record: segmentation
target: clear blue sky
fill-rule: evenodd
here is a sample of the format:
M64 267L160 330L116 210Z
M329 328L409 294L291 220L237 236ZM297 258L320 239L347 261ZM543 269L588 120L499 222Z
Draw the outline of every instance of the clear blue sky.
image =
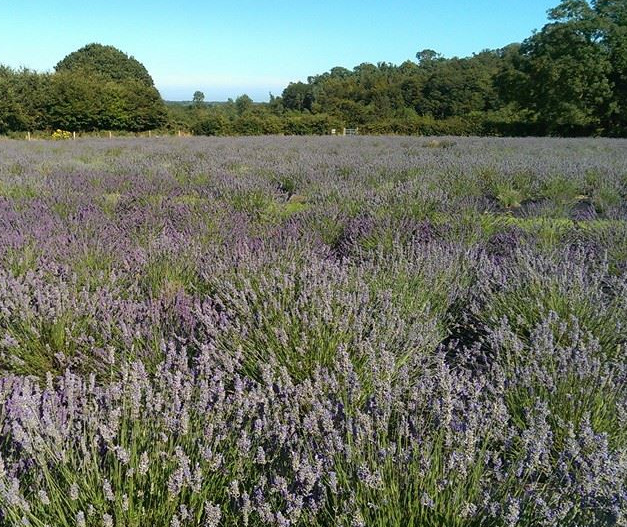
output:
M224 100L246 93L258 101L268 100L269 91L278 96L290 81L306 80L307 76L325 72L335 66L351 68L363 62L388 62L399 64L406 60L415 60L415 52L428 47L447 56L467 56L487 48L498 48L524 39L547 22L546 10L558 4L560 0L411 0L308 0L240 0L217 2L194 0L164 1L109 0L94 2L79 0L0 0L0 63L13 67L25 66L40 71L48 71L67 54L91 42L113 45L142 62L151 74L163 97L169 100L190 100L195 89L203 91L207 100Z

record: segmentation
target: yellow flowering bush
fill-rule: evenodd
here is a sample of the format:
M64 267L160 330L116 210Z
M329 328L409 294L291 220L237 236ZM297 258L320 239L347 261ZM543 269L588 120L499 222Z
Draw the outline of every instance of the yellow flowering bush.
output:
M57 129L52 134L52 139L57 140L67 140L72 138L72 133L68 131Z

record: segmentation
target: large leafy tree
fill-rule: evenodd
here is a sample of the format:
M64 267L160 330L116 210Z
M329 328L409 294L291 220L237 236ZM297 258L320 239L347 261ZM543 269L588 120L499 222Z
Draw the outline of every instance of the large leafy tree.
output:
M0 92L2 95L0 98L0 133L4 133L15 130L23 130L25 126L23 110L17 96L15 83L16 73L8 67L0 66Z
M301 82L297 82L295 83L291 83L282 91L282 99L284 107L289 110L294 110L301 111L306 110L311 111L315 99L312 85Z
M56 65L54 97L57 99L51 109L56 125L63 128L83 130L104 129L120 129L134 131L139 131L157 128L165 123L167 113L164 103L154 85L153 80L144 66L138 61L112 46L106 46L99 44L89 44L67 56Z
M473 112L480 112L491 109L496 105L496 93L493 86L493 79L500 66L501 58L498 52L490 51L484 51L471 57L461 59L437 60L431 59L425 63L425 59L421 59L421 68L425 70L426 76L423 89L424 100L421 113L427 113L439 118L467 115Z
M608 0L589 3L585 0L565 0L549 12L550 23L522 43L518 55L511 60L512 67L506 74L501 76L502 85L510 99L516 101L521 108L529 112L537 122L541 133L579 135L595 133L616 133L620 127L624 127L626 65L625 52L625 3Z
M103 83L96 81L92 78L68 71L62 71L51 76L49 89L46 96L47 122L49 128L67 130L94 130L105 126L107 119L107 112L113 111L104 107L106 102L103 96Z
M91 43L69 54L55 65L55 71L59 72L66 71L79 71L88 75L94 75L115 81L121 81L136 80L148 86L154 86L153 80L145 67L133 57L129 56L113 46Z
M7 92L7 101L12 113L11 130L35 130L47 127L46 101L49 93L51 75L38 73L28 69L22 69L5 78Z
M626 135L627 131L627 2L623 0L596 0L594 7L600 22L601 31L603 36L603 44L608 54L611 67L609 78L613 88L613 112L610 117L609 124L610 128L615 134Z
M199 108L203 107L205 98L204 92L198 90L193 93L192 103L195 108Z
M254 104L253 100L246 94L242 94L236 98L235 103L235 107L238 115L242 115L247 112L251 110Z

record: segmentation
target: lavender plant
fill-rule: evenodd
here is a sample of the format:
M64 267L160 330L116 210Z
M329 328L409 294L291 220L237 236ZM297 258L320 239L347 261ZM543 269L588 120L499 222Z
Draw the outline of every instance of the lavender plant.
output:
M627 363L625 359L627 299L627 161L624 140L318 137L255 137L0 143L0 526L313 526L627 526Z

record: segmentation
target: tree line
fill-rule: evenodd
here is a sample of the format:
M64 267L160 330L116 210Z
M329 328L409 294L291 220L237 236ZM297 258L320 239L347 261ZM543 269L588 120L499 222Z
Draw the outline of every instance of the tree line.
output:
M549 23L520 44L512 44L497 50L485 50L465 58L445 58L435 51L427 49L416 53L416 61L407 61L399 65L384 63L358 65L351 70L340 67L287 86L279 97L272 97L268 104L256 108L249 118L265 119L275 127L283 126L289 133L315 133L319 125L360 127L363 132L413 134L577 135L627 136L627 3L623 0L565 0L548 13ZM246 115L227 107L204 108L202 112L197 105L189 108L190 125L202 133L240 133L245 130Z
M202 92L196 92L190 104L163 104L144 66L113 48L93 44L66 57L50 75L0 68L0 92L9 94L0 101L0 131L54 128L77 130L115 129L137 131L165 127L184 129L202 135L311 134L329 133L332 128L359 127L364 133L499 135L627 135L627 3L623 0L565 0L548 12L549 23L521 43L494 50L485 50L464 58L446 58L429 48L416 53L416 60L396 65L389 63L361 64L351 69L337 67L301 82L290 83L279 96L271 95L268 103L255 103L245 94L221 104L206 104Z

